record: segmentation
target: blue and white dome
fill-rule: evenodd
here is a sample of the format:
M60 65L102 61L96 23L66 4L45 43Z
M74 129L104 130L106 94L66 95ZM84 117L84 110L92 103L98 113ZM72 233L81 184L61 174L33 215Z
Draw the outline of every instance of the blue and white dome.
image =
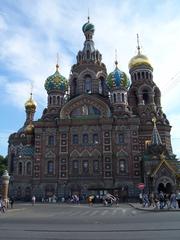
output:
M128 89L130 85L130 81L127 75L127 74L120 70L117 66L117 61L116 63L116 67L114 71L109 74L107 79L107 83L110 89L110 90L119 88Z

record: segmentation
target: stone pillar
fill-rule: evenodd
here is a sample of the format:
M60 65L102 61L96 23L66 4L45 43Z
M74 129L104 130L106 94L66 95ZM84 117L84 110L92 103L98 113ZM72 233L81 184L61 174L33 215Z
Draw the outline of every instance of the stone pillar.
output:
M10 177L7 170L5 170L2 176L2 199L4 202L6 207L7 207L8 199L8 193L9 181Z

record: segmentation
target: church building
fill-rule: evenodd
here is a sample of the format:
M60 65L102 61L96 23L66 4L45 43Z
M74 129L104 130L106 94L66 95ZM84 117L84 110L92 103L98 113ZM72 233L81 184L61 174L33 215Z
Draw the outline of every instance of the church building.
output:
M95 28L89 19L82 28L85 37L84 46L77 54L76 63L72 66L70 75L68 80L61 75L58 63L56 67L55 73L47 78L44 85L47 95L47 104L40 119L35 120L36 104L31 94L30 98L25 104L26 117L23 127L9 136L8 157L8 166L11 177L10 192L18 199L29 200L33 194L38 198L44 198L53 196L66 197L76 194L83 197L93 194L101 196L108 192L120 198L129 198L137 196L139 192L138 183L144 183L146 191L153 191L157 192L161 190L168 192L175 190L179 173L176 159L172 152L170 133L171 127L161 107L161 92L153 78L153 67L147 57L142 54L138 43L137 54L129 60L129 76L119 68L116 59L114 69L111 73L107 73L106 65L102 61L102 55L95 47L93 39Z

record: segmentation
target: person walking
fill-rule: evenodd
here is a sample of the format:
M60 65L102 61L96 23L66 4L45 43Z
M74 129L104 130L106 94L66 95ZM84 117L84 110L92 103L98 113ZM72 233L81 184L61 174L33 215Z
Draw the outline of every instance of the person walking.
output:
M35 204L36 198L33 194L32 201L32 206L36 205Z
M163 209L164 207L164 193L161 191L159 195L160 209Z
M176 194L174 193L173 192L170 196L170 207L172 208L176 208Z
M176 197L177 202L178 204L178 208L180 208L180 191L178 191Z
M2 199L0 199L0 211L4 213L5 213L6 208L4 203Z
M14 203L14 197L11 197L10 200L10 204L12 210Z

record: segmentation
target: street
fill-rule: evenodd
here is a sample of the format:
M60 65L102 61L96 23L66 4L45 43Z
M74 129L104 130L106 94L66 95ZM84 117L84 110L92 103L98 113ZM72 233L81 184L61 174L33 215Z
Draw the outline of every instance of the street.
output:
M128 240L132 239L137 240L155 239L162 240L171 239L176 240L180 240L180 228L179 224L180 216L180 212L166 212L140 211L133 208L126 204L120 204L119 206L105 207L101 205L87 206L89 205L47 204L36 204L35 206L31 206L31 204L16 204L14 209L10 209L4 214L0 213L0 240L19 240L23 239L44 240L48 239L57 240L80 240L84 239L91 240L118 240L116 239Z

